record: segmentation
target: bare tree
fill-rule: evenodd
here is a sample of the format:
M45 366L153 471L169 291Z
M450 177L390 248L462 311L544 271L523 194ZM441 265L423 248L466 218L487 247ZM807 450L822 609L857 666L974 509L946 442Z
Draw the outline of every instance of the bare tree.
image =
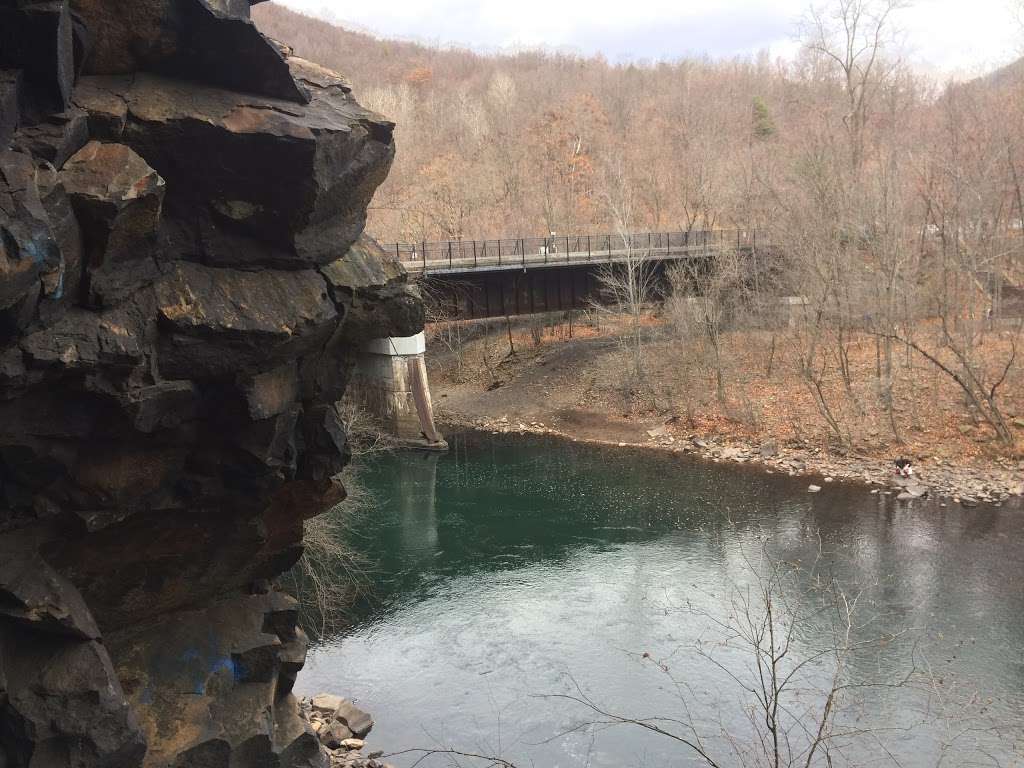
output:
M887 56L894 41L893 15L910 4L905 0L835 0L827 7L811 7L804 22L804 40L808 50L830 62L838 69L846 102L846 111L843 118L849 144L850 162L855 174L860 173L865 157L866 130L874 108L874 100L881 85L886 82L895 70L896 62Z
M725 610L711 611L691 603L668 606L705 630L695 642L659 655L646 651L636 653L638 660L664 678L663 690L674 692L680 711L649 716L634 716L601 703L574 680L574 692L547 696L580 705L587 716L565 733L593 728L638 727L679 746L680 753L712 768L798 768L855 764L854 755L872 755L871 765L903 765L890 748L897 741L927 724L940 726L945 733L935 765L942 765L961 740L984 732L998 741L1005 737L999 724L988 717L975 692L960 696L949 691L913 646L910 631L877 631L865 590L848 591L832 576L823 556L803 566L772 557L764 547L747 559L744 579L729 586L726 595L707 595L710 602L724 602ZM861 712L877 704L877 696L903 692L915 705L898 720L882 723L861 721ZM852 669L857 656L890 654L902 645L910 651L902 672L865 676L865 664ZM717 672L721 684L705 694L689 682L690 658Z
M363 517L375 509L376 499L359 477L359 467L351 465L342 474L346 495L345 501L328 511L305 522L303 539L304 549L303 556L293 568L282 577L287 584L288 591L299 599L300 625L314 638L323 637L344 627L348 621L350 608L370 586L366 561L350 543L351 535Z
M689 341L691 330L695 328L699 337L708 346L715 376L717 399L723 406L726 402L726 354L723 348L723 332L729 321L735 316L744 300L744 288L741 276L740 254L732 250L720 250L711 258L689 259L669 269L669 281L672 291L666 305L679 334Z
M644 339L643 317L654 297L657 284L657 272L649 251L633 235L631 225L634 215L632 188L627 179L621 158L616 158L609 166L605 199L610 217L615 223L616 235L609 240L609 262L598 271L597 276L602 295L594 305L595 310L626 318L627 331L619 337L629 356L630 374L634 388L643 386L645 382Z

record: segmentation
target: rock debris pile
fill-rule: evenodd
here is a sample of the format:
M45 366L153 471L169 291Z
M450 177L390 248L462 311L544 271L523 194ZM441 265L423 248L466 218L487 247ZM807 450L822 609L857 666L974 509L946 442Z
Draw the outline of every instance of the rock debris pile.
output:
M348 768L394 768L381 760L382 751L374 751L363 755L366 745L366 739L374 724L372 717L344 698L331 694L322 693L308 699L302 699L300 706L304 716L330 756L331 767Z

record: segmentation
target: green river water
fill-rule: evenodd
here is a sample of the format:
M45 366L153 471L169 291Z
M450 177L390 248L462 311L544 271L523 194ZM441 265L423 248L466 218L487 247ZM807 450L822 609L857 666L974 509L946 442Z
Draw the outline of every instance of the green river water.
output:
M783 753L801 754L836 673L835 658L822 649L857 644L834 679L843 689L830 747L831 765L1024 766L1024 513L1019 504L966 510L927 501L902 503L861 486L829 484L821 494L807 494L807 480L679 457L537 438L468 435L454 437L449 455L398 454L372 460L362 474L380 505L360 522L351 543L365 554L373 582L353 628L315 643L298 684L298 693L335 692L352 698L376 718L370 749L453 748L503 757L521 767L684 766L704 764L681 742L636 725L609 725L605 716L562 696L586 697L604 712L650 722L703 745L721 766L755 765L766 725L756 710L756 651L733 634L748 598L758 614L757 587L772 566L796 575L773 601L780 632L799 613L780 671L802 665L782 703ZM836 642L837 615L819 589L832 578L855 607L850 639ZM451 766L450 757L432 756L419 765ZM397 766L411 766L417 755L387 758ZM824 751L811 764L827 766Z

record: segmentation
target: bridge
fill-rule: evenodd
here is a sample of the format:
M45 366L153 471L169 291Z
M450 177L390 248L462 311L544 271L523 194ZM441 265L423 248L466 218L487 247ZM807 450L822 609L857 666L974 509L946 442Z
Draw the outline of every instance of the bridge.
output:
M395 243L381 246L401 262L411 275L422 278L427 298L446 318L474 319L588 308L600 292L600 269L642 260L663 274L667 264L690 260L706 260L724 252L738 252L753 256L770 246L766 232L750 229L579 235L406 243Z
M765 233L751 230L712 230L704 231L533 237L486 240L462 240L383 245L412 275L420 277L425 297L441 317L448 319L477 319L589 308L600 293L599 269L641 260L664 273L665 264L687 260L708 260L724 252L746 253L756 260L758 252L769 246ZM364 403L402 444L429 450L443 450L448 447L434 425L433 411L424 360L425 338L422 333L412 338L371 340L359 361L355 384Z
M638 258L660 261L707 257L721 251L751 250L768 246L766 233L755 230L690 230L692 231L581 235L511 238L483 240L456 240L414 243L397 243L381 246L389 253L394 254L410 273L440 275L487 271L512 271L525 269L621 263Z

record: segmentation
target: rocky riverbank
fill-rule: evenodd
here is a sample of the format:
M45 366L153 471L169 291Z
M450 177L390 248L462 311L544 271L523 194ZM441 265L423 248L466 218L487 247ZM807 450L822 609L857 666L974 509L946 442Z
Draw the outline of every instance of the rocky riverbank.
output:
M1024 461L996 458L989 467L959 466L946 458L928 457L915 461L915 478L911 483L895 474L892 462L853 454L841 455L796 441L784 443L773 439L751 442L703 437L688 433L672 421L646 431L644 439L624 441L582 435L538 421L523 421L504 415L497 418L481 418L462 415L448 411L443 415L450 427L487 431L498 434L534 434L555 436L574 441L628 448L641 448L690 455L709 461L759 465L768 472L808 477L811 492L820 492L824 486L834 482L857 482L872 486L870 493L891 494L904 501L927 496L938 498L941 504L954 503L970 508L982 503L1001 504L1024 496Z
M310 698L300 699L300 713L316 735L329 757L331 768L394 768L381 760L384 751L376 750L363 755L366 746L366 739L374 724L372 717L348 700L334 694L322 693Z

